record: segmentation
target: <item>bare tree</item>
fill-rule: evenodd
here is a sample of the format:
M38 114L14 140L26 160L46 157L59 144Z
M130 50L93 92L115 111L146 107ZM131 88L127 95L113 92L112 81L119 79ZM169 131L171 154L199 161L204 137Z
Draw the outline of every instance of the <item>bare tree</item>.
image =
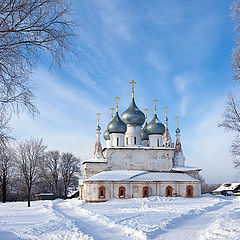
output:
M234 133L235 134L235 138L232 143L231 145L230 152L232 153L233 159L233 163L236 168L240 167L240 102L236 97L235 98L231 92L229 92L228 97L228 99L226 103L225 109L223 113L223 121L218 124L219 127L223 127L226 131L230 131Z
M61 65L65 58L65 53L71 53L71 39L73 36L73 29L74 23L70 20L71 16L70 4L68 0L0 0L0 102L5 107L5 111L19 111L19 109L24 109L33 114L39 113L33 101L34 97L34 93L32 85L29 78L36 66L36 62L43 53L51 58L51 66L55 64Z
M232 13L231 14L233 20L235 24L235 28L236 36L234 50L233 48L232 61L233 79L240 83L240 0L235 0L232 5L231 8Z
M67 191L69 187L74 181L76 177L77 176L75 175L80 173L80 159L76 157L71 153L62 153L61 158L60 171L64 186L64 197L67 198Z
M59 171L60 163L60 155L59 151L48 151L40 163L40 169L42 178L46 181L49 187L50 191L54 192L55 197L60 197L59 186L59 181L60 169Z
M0 145L4 146L6 144L11 140L13 140L14 139L10 136L11 130L11 128L9 126L9 122L11 118L11 114L10 114L5 111L5 107L3 107L0 103Z
M28 141L19 144L17 155L17 165L20 172L22 173L25 183L27 189L28 207L30 207L31 191L34 183L38 174L38 164L40 160L44 157L46 147L47 146L43 145L42 139L33 139L33 138Z
M13 149L10 147L5 145L1 145L0 148L0 181L2 193L2 201L3 203L7 201L7 186L9 182L9 179L13 171L14 161L15 154Z
M232 143L230 150L232 154L233 158L233 163L236 168L240 167L240 101L229 91L228 97L223 115L223 120L218 125L219 127L223 127L225 130L233 132L235 134L235 138ZM235 29L236 35L235 42L233 50L232 59L232 63L233 79L240 85L240 0L234 0L231 9L231 15L235 24Z

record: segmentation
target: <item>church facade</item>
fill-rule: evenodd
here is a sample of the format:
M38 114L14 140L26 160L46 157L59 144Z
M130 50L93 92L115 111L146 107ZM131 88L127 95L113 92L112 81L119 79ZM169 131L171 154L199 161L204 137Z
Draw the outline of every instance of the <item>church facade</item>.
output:
M96 140L94 153L93 157L83 162L84 178L79 184L80 194L80 198L88 202L100 202L108 200L112 198L138 198L154 196L175 197L173 196L188 197L198 197L201 193L201 183L198 179L200 168L185 166L185 159L180 138L180 130L177 122L176 136L176 140L175 144L172 142L168 125L167 110L165 113L165 119L164 124L160 122L157 115L156 104L157 100L155 98L155 112L152 121L147 123L147 108L145 114L137 107L134 97L134 81L132 81L132 99L128 109L119 116L118 107L118 97L116 97L116 113L114 118L112 114L111 120L103 136L106 142L106 147L102 149L100 137L99 114L98 117L98 124L96 130Z

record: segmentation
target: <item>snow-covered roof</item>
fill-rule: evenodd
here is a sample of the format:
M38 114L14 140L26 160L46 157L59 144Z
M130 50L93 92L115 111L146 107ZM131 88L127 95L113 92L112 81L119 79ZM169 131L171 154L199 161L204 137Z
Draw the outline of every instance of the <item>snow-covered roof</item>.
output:
M200 168L187 166L181 167L175 166L171 168L173 169L171 170L176 171L186 172L189 171L199 171L203 169Z
M128 170L114 170L110 171L104 171L92 176L85 181L129 181L129 179L137 175L145 173L146 171Z
M159 172L138 171L134 170L133 170L114 170L110 171L104 171L92 176L85 181L130 181L128 182L137 181L153 181L166 182L170 181L177 182L198 182L200 181L186 174L182 173Z
M215 190L212 192L224 191L222 190L228 191L232 191L236 189L240 184L240 183L225 183L220 186Z

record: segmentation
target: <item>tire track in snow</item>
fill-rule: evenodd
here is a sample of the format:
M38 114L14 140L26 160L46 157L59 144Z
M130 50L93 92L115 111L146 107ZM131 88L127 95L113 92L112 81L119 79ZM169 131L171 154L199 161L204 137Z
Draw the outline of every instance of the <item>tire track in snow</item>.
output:
M93 240L93 238L82 232L74 222L70 219L66 219L66 217L62 214L54 209L54 203L64 201L62 200L55 200L53 201L49 201L46 205L45 203L41 206L43 207L49 211L54 213L59 219L55 220L55 219L50 222L54 224L53 225L52 227L50 223L50 226L46 229L41 230L41 228L33 228L32 231L36 233L41 236L39 239L43 239L42 237L43 237L44 233L49 236L44 236L44 239L56 239L77 240L81 239L82 240ZM60 219L60 223L58 222ZM62 231L63 233L60 232Z
M62 202L57 202L53 205L53 209L57 212L62 215L66 218L70 220L85 234L92 237L97 240L118 239L118 240L125 239L123 240L132 239L147 240L146 235L142 231L138 231L129 227L118 224L115 223L105 216L95 213L89 210L85 209L80 206L71 206L71 202L61 201Z
M149 239L167 240L182 239L186 240L191 239L198 239L199 235L201 231L205 231L205 227L206 227L219 216L219 212L224 212L228 209L232 209L233 201L226 199L226 201L214 204L210 206L203 208L190 210L188 213L180 215L179 217L173 219L164 229L160 229L160 231L152 232L149 237ZM210 238L211 240L214 239L219 240L219 238Z
M205 213L217 210L223 208L228 205L232 203L228 201L223 201L225 202L218 202L213 204L213 205L202 208L200 208L192 209L185 213L183 213L174 218L170 221L163 227L162 226L155 230L147 234L148 239L163 239L165 240L165 238L160 238L160 236L168 232L168 231L180 228L186 221L189 221L198 217L205 214Z

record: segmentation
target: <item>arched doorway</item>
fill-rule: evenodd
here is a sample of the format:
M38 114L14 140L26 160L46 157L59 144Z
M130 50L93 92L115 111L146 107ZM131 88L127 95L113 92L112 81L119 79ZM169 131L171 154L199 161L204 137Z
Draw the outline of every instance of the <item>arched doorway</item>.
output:
M149 189L146 185L144 188L143 186L143 195L142 193L143 198L148 197L149 197Z
M118 193L119 198L125 198L125 187L121 186L120 188L119 186L119 195Z
M99 199L105 199L105 194L106 192L105 187L101 186L99 188Z
M188 187L187 185L186 192L186 197L190 197L188 198L193 197L193 186L189 185Z
M167 186L166 189L166 197L172 197L172 187L171 186Z

